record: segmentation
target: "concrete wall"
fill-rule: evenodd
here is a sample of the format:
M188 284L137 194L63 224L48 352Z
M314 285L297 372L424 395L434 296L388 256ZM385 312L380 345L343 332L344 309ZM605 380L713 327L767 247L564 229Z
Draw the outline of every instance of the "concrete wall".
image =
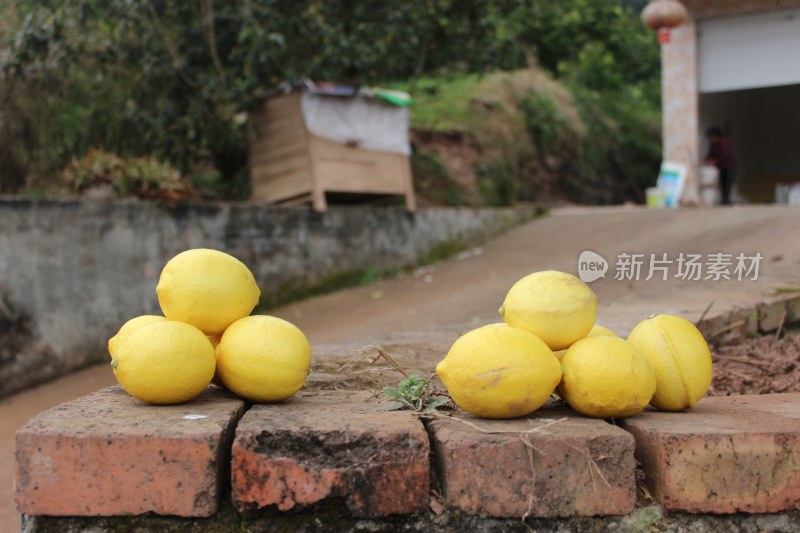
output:
M338 208L319 215L306 208L276 208L219 204L173 206L138 203L51 202L0 200L0 397L107 357L105 342L125 320L142 313L160 313L154 287L165 261L186 248L213 247L237 256L250 266L264 293L274 295L299 281L310 286L336 274L357 271L369 266L387 270L417 263L436 247L459 241L469 246L531 216L531 212L482 209L430 209L411 214L396 208Z

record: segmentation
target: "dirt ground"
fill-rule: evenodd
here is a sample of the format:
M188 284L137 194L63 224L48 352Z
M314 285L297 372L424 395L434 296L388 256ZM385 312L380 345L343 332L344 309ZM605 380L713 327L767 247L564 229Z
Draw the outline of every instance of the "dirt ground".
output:
M788 332L776 333L754 338L744 338L736 336L711 344L714 366L714 376L710 394L715 395L752 394L763 394L789 392L800 392L800 330L796 329Z
M393 347L410 369L421 374L430 372L457 335L478 325L500 321L497 310L511 284L532 271L555 269L576 273L579 252L592 249L611 263L605 277L590 284L600 300L598 322L625 336L638 321L654 313L672 313L695 321L713 301L708 317L723 312L738 304L752 304L777 291L800 288L800 208L768 206L746 207L652 210L630 207L592 208L564 208L513 230L491 242L436 265L394 278L293 304L273 311L303 328L314 347L315 371L311 378L313 387L348 386L336 370L359 352L360 347L371 342ZM13 435L17 428L41 411L116 382L107 364L101 364L0 401L0 531L13 531L19 527L12 499L13 461ZM645 282L646 268L639 281L615 279L615 263L620 253L665 254L674 259L680 252L701 254L728 253L762 254L758 280L681 280L672 276L664 282L657 276ZM717 355L717 373L728 381L715 380L714 387L749 385L769 381L755 373L777 365L788 383L799 376L790 362L765 361L742 363L733 358L753 358L741 345L731 353L723 346ZM374 372L375 386L387 374L361 367L364 381ZM770 339L753 339L751 351L757 354ZM403 348L410 341L416 342L414 351ZM797 350L796 336L792 334L791 341Z

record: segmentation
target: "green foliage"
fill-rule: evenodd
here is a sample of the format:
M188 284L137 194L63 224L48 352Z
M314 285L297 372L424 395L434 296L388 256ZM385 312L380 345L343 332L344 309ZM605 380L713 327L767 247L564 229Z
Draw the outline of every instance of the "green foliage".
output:
M481 1L421 0L399 2L304 0L252 0L244 2L180 1L79 0L64 3L45 0L17 1L25 20L13 39L5 70L7 81L18 95L53 96L34 116L20 112L16 118L34 132L25 143L28 148L43 148L37 157L49 160L41 170L32 161L7 152L3 158L16 163L13 177L4 175L0 189L18 188L30 172L47 175L94 146L118 154L152 154L189 173L196 160L211 160L224 180L236 180L245 164L243 111L253 106L260 96L283 81L304 77L368 84L385 79L402 79L450 64L463 53L480 47L480 42L468 43L475 16L483 9ZM16 137L10 130L0 141Z
M647 79L659 79L659 48L652 34L641 22L631 9L614 0L571 0L530 2L526 0L506 0L494 4L499 21L496 27L496 35L504 45L505 57L517 58L515 64L503 65L503 68L519 68L521 56L535 56L541 66L553 74L558 74L563 67L578 61L581 54L587 46L599 46L608 51L618 68L619 77L626 83L637 84Z
M460 189L451 176L438 154L430 152L418 152L411 155L411 166L413 178L417 195L424 197L438 204L457 206L464 205Z
M478 162L475 167L476 178L480 194L487 205L495 207L512 206L518 201L519 177L517 169L513 167L511 162L502 160L491 160Z
M582 61L572 67L565 77L565 81L574 94L582 120L587 128L589 142L582 147L579 154L582 165L579 171L585 181L595 191L582 201L590 201L604 191L610 194L609 201L629 198L640 202L644 201L644 189L655 184L661 159L660 110L660 90L652 91L653 80L647 80L637 85L626 85L608 64L614 61L594 46L588 49ZM598 54L606 57L606 67L599 68ZM617 176L613 185L606 182L602 176Z
M548 95L537 92L532 92L522 100L521 105L526 127L541 157L554 150L558 145L563 132L566 127L566 123L557 105Z
M630 9L613 0L573 0L534 2L527 0L362 0L246 0L241 2L93 0L13 0L0 10L0 51L8 49L0 84L0 193L47 185L70 160L95 147L124 157L149 155L171 164L209 194L246 197L245 112L280 82L304 77L361 84L400 79L420 103L412 121L415 127L437 131L463 130L471 123L472 103L467 97L485 72L524 68L537 59L550 74L564 76L574 63L584 65L582 84L596 90L626 86L640 88L657 100L658 48L653 37Z
M399 382L397 387L384 387L383 392L392 399L385 407L386 410L393 410L405 408L411 409L412 411L424 413L431 413L450 402L449 397L439 392L432 384L430 380L415 376L410 376Z
M453 132L464 133L468 131L470 122L470 105L471 99L482 76L478 74L427 76L416 80L416 85L412 89L412 82L387 84L388 87L404 91L414 90L414 104L411 108L411 127L417 131L452 133Z
M553 80L535 68L499 75L488 75L471 98L482 105L474 109L473 135L482 154L474 169L482 197L488 205L510 205L518 201L546 203L562 201L596 204L616 203L628 200L644 201L643 189L655 182L661 157L659 106L642 87L618 83L618 74L588 60L583 63L563 67L562 80ZM605 87L601 90L589 88L586 84Z

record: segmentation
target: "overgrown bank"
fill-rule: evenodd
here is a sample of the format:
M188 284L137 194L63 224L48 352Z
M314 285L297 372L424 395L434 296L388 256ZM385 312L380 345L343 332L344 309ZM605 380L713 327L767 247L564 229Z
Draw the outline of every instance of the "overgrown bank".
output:
M518 202L603 204L644 201L644 189L654 184L661 158L660 111L651 96L629 87L616 91L599 92L589 89L582 80L583 71L578 70L566 79L556 80L537 66L520 71L457 78L448 80L424 79L412 115L416 151L412 162L418 193L432 203L506 205Z

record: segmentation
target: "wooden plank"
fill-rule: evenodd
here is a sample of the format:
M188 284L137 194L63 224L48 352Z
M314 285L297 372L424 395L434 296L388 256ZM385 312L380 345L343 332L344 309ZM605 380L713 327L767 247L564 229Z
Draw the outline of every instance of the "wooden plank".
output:
M248 152L253 160L266 158L273 159L268 155L272 153L301 152L308 154L308 149L304 134L301 133L290 137L266 139L258 143L251 143L248 148Z
M289 134L304 129L304 123L301 115L295 116L288 116L277 119L263 118L256 121L251 125L254 136L254 140L258 140L262 138Z
M269 120L274 120L293 115L302 115L300 100L300 92L277 95L265 99L261 106L257 112Z
M258 179L264 177L269 178L279 176L299 170L302 170L310 173L309 160L301 154L293 157L277 159L254 165L252 168L252 175Z
M306 204L312 202L312 194L308 193L309 194L302 194L298 196L279 201L278 204L282 206L293 206Z
M294 197L303 194L309 194L311 190L310 174L298 171L275 178L269 181L254 183L252 187L252 199L257 200L272 202Z
M326 191L392 194L405 194L407 186L403 178L403 168L409 159L401 154L369 151L343 145L311 135L310 141L312 165L314 170L314 178L322 189Z
M384 167L371 165L363 165L331 161L329 162L321 162L315 168L315 178L325 191L368 193L393 194L405 194L406 190L405 184L399 179L397 173L389 171Z
M308 145L308 136L302 115L299 92L285 95L279 95L266 99L261 108L252 118L251 126L248 130L248 160L253 200L274 203L310 195L313 188Z
M257 151L253 150L250 159L250 164L256 166L276 160L287 158L299 157L308 158L308 149L306 141L295 141L283 144L277 144L262 150Z
M402 176L400 178L405 184L405 203L407 211L413 212L416 210L415 189L414 191L413 177L411 169L411 165L410 158L406 158L405 163L400 168Z

